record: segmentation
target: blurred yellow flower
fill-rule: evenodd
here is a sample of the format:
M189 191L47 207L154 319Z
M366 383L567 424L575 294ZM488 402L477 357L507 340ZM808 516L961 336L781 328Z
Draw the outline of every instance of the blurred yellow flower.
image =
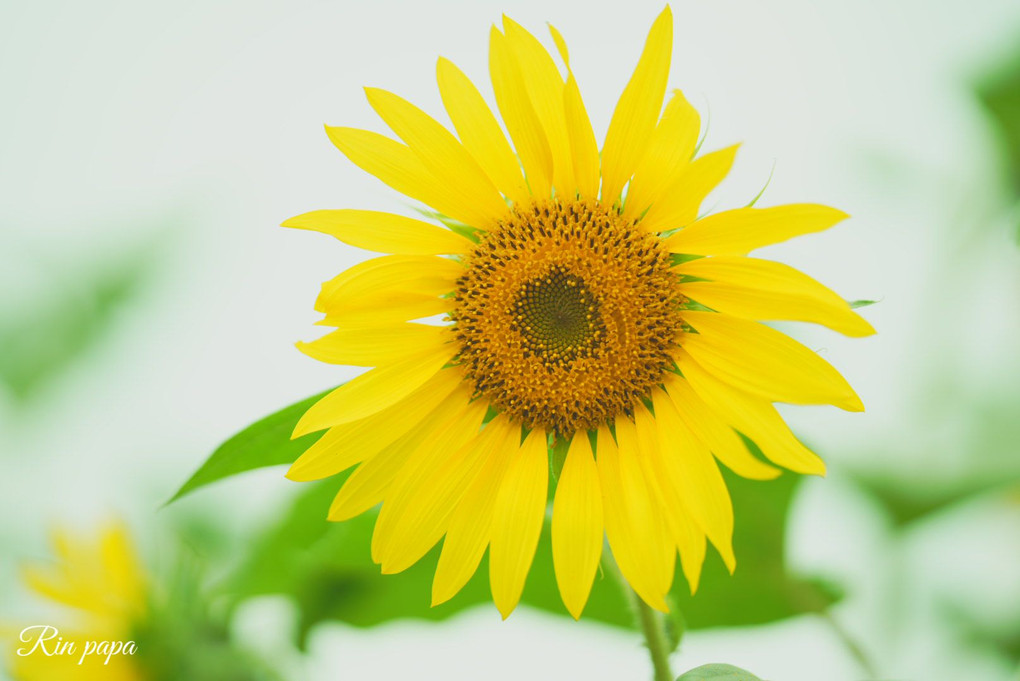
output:
M129 651L135 648L132 638L136 626L147 610L145 577L126 528L113 524L104 528L94 542L84 541L62 529L55 529L51 539L57 562L51 565L34 565L23 569L23 579L27 586L42 596L76 612L65 622L50 624L34 623L20 632L21 643L11 658L11 672L15 681L51 681L55 679L99 679L121 681L134 681L147 678Z
M792 435L772 403L829 404L860 412L862 403L840 373L808 349L758 321L795 320L818 323L854 337L873 333L872 327L831 290L785 265L746 256L756 248L827 228L847 217L837 209L805 204L730 210L698 219L703 198L729 173L736 146L696 157L701 118L678 90L665 101L672 48L672 16L668 6L654 23L635 71L620 98L600 152L560 33L551 30L566 76L537 38L509 18L491 31L489 67L497 104L513 148L478 90L456 66L441 57L437 68L440 94L458 136L401 97L368 87L368 102L403 142L366 130L326 127L330 139L351 161L400 192L435 209L440 224L365 210L320 210L289 219L284 226L321 231L352 245L387 255L361 263L324 284L315 307L336 330L299 348L329 363L375 367L319 400L301 419L294 436L329 429L289 470L292 480L320 479L357 466L336 497L328 518L345 520L381 504L371 552L385 574L403 571L443 540L432 596L434 605L453 597L475 572L487 548L493 600L505 618L518 604L545 518L550 469L556 477L551 526L555 574L566 608L579 618L590 592L606 536L622 575L648 605L664 611L678 553L691 590L696 589L708 539L733 571L733 510L717 461L746 478L769 479L779 469L751 454L738 433L754 441L770 462L800 473L822 474L825 465ZM443 324L411 322L443 314Z

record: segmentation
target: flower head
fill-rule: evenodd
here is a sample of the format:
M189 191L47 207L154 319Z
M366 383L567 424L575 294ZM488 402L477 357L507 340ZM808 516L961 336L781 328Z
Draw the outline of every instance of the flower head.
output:
M54 529L51 540L58 561L52 564L27 566L23 571L24 583L41 596L71 609L74 614L64 626L44 632L38 627L23 630L20 648L29 654L12 656L12 677L18 681L46 681L59 678L104 679L120 681L138 681L149 678L133 655L117 653L108 657L94 649L86 656L87 642L132 645L137 625L145 618L148 610L146 578L126 529L117 523L102 529L94 541L83 540L64 529ZM58 644L64 642L74 643L74 655ZM43 647L31 652L40 636L44 639ZM47 655L44 650L67 652Z
M672 17L668 6L654 23L640 60L616 107L600 151L559 33L551 31L565 71L536 38L509 18L491 32L489 65L496 102L509 138L473 83L447 59L437 63L438 88L457 135L408 102L383 90L366 89L371 105L401 141L365 130L326 127L331 140L351 161L398 191L436 210L434 222L364 210L320 210L290 219L285 226L316 230L383 255L359 264L325 284L315 307L336 330L299 348L323 362L374 367L320 400L301 418L294 435L326 431L287 473L295 480L321 479L356 466L330 508L329 519L342 521L382 504L371 547L386 574L406 569L442 540L432 602L451 599L474 573L487 549L493 599L505 617L518 603L545 518L550 477L553 472L552 545L557 581L567 610L579 618L594 579L605 537L625 578L647 604L665 611L677 554L692 591L697 585L708 539L733 570L733 508L717 462L748 478L769 479L780 473L774 464L802 473L822 474L825 465L788 430L772 403L830 404L853 411L864 409L857 395L835 369L808 349L759 321L796 320L819 323L856 337L874 330L832 291L790 267L746 256L759 247L827 228L847 217L836 209L808 204L730 210L699 218L701 203L731 169L736 146L695 157L701 119L679 91L666 94L672 44ZM741 436L753 441L770 462L754 457ZM552 451L566 452L561 465L550 458Z

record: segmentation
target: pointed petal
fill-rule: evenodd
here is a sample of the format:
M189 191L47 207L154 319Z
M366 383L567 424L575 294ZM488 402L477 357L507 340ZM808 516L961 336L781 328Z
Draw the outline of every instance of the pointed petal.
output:
M439 372L420 387L402 400L373 415L357 421L333 427L295 461L285 476L295 481L311 481L331 476L372 457L423 421L432 418L432 412L463 382L463 377L457 369L448 369Z
M503 20L506 42L517 63L533 107L545 134L553 161L553 179L557 194L572 197L575 189L572 164L568 160L571 154L564 107L564 81L553 59L538 40L519 24L504 15Z
M445 311L449 308L450 302L439 297L454 291L456 280L463 272L463 266L453 260L429 256L412 256L390 255L376 258L357 264L324 284L316 301L316 310L327 314L326 323L337 326L348 324L360 326L385 324L389 322L420 318Z
M697 218L701 205L710 192L725 178L731 168L739 145L735 145L702 156L683 168L648 209L640 223L648 231L659 232L682 228L694 222Z
M505 620L518 604L535 554L545 517L549 468L546 433L540 429L534 429L513 457L497 494L491 533L490 564L490 581L493 600Z
M569 53L566 42L561 33L551 24L547 24L550 34L565 65L569 68L570 64Z
M350 245L376 252L412 255L435 255L464 253L472 247L471 242L458 234L433 224L384 212L342 209L313 211L286 220L281 226L321 232L332 236Z
M401 400L438 373L457 351L450 343L429 350L405 360L375 368L359 376L331 392L320 400L305 413L296 425L293 437L358 420L376 413Z
M399 192L434 208L438 211L466 224L485 229L492 217L477 206L466 200L462 194L449 185L444 185L422 162L419 157L410 147L377 133L353 128L327 126L326 131L333 144L356 165Z
M601 556L603 541L603 508L599 474L586 433L576 433L571 443L556 488L552 522L552 546L555 574L561 597L567 609L575 619L579 619L588 599Z
M483 222L469 223L482 228L491 228L508 213L507 207L499 192L472 156L448 130L423 111L397 95L381 89L365 88L366 93L370 104L393 131L402 138L440 183L450 188L463 202L463 210L476 210L484 214Z
M665 245L671 252L678 253L710 255L744 255L750 251L764 246L781 242L800 235L822 231L847 218L847 214L830 207L813 204L791 204L769 208L741 208L710 215L689 225L666 240Z
M528 191L519 162L492 112L478 90L466 75L450 61L440 58L437 64L437 79L444 105L463 144L498 189L515 203L527 200Z
M627 194L625 214L634 219L640 218L649 207L661 199L667 188L675 184L683 171L690 165L700 133L700 117L697 112L688 102L680 90L675 90L656 128L649 145L636 169Z
M524 79L507 43L507 38L493 26L490 33L490 73L498 107L522 163L531 193L535 198L548 198L551 194L553 175L553 159L549 144L537 114L532 104L524 83Z
M695 392L725 420L757 444L767 458L773 462L798 473L824 475L826 466L821 459L797 440L773 405L766 401L743 392L714 377L688 354L681 350L676 357L679 367Z
M296 345L300 351L313 358L326 363L369 367L383 365L404 360L430 348L434 348L452 340L450 328L426 324L397 323L377 326L340 328L312 342L300 342Z
M660 446L657 458L664 484L672 488L672 493L684 499L694 519L719 552L731 573L735 566L735 559L732 548L733 512L728 490L715 461L707 447L696 438L681 418L672 402L664 392L657 390L652 394L656 422L659 428Z
M483 401L475 401L454 415L440 433L419 446L409 457L395 479L383 503L373 534L372 556L386 574L400 572L416 562L439 541L446 529L447 520L466 490L468 484L481 463L486 440L479 432L487 407ZM499 432L499 426L484 431Z
M761 324L714 312L684 311L684 320L697 330L697 334L684 334L681 345L695 360L714 375L738 388L767 400L803 404L831 404L848 411L863 411L863 404L852 388L837 370L811 350L782 333Z
M466 492L451 517L433 582L432 605L438 605L452 598L467 582L475 572L490 540L496 497L495 491L499 489L513 455L517 453L517 441L505 435L514 431L508 429L502 433L492 432L484 450L484 459L481 469L469 485Z
M440 436L467 410L472 391L463 385L429 414L429 418L421 421L409 431L360 465L345 482L331 505L328 516L331 521L346 520L360 514L382 502L391 489L394 480L411 456L423 445L436 440Z
M651 596L652 602L641 591L637 592L650 604L659 602L669 590L672 584L676 559L676 546L662 513L655 491L647 482L641 461L649 454L641 448L634 422L623 416L615 420L616 435L618 443L616 479L607 485L603 483L604 495L618 495L615 505L606 500L607 534L618 565L630 584L644 584L643 591ZM614 466L610 460L608 469Z
M716 458L731 470L745 478L763 480L773 479L779 475L781 471L753 456L735 431L698 397L685 379L675 375L668 375L664 382L667 392L684 421L696 436L712 451Z
M642 158L652 136L662 107L671 60L673 30L671 9L667 6L653 24L635 71L618 102L609 126L602 152L603 179L602 202L609 207L616 202L624 186Z
M679 498L677 487L667 483L665 476L661 474L660 448L658 427L651 413L644 406L635 407L635 430L641 451L640 463L649 487L654 491L659 502L660 511L680 555L683 573L689 584L692 594L697 588L706 552L706 541L704 533L693 519L683 499Z
M706 280L683 283L681 291L689 298L723 313L754 320L787 320L817 323L849 336L859 337L875 334L874 328L851 308L840 296L810 277L789 266L769 261L739 256L717 256L690 261L674 268L677 273Z
M564 90L564 105L570 142L570 154L577 191L582 198L597 198L600 180L600 162L597 142L580 92L574 76L571 72Z

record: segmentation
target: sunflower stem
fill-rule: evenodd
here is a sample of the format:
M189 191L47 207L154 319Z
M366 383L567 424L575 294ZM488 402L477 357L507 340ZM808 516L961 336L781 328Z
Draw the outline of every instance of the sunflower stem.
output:
M632 603L637 615L651 659L654 671L654 681L673 681L674 677L671 670L669 660L670 647L665 630L663 615L654 610L643 601L638 594L628 587Z

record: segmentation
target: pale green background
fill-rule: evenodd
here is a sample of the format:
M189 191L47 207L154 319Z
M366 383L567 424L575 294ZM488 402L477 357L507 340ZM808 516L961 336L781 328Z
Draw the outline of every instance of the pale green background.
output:
M3 615L38 612L15 582L16 563L46 554L44 531L53 522L88 528L111 514L125 514L151 552L160 526L180 514L215 513L228 520L240 542L287 504L277 469L250 474L202 492L168 512L155 509L223 438L255 418L353 375L303 357L291 343L314 336L312 303L320 283L365 255L321 236L278 229L281 220L306 210L334 207L392 209L402 199L346 161L325 139L322 123L382 128L359 91L364 83L392 89L439 115L434 59L442 53L484 84L488 28L504 11L544 37L546 19L562 30L599 136L660 5L656 2L184 2L6 2L0 9L0 320L10 328L30 323L40 309L72 308L89 278L137 261L145 280L82 352L24 400L0 387L0 601ZM1019 457L1013 437L986 433L984 414L1010 411L1020 418L1020 259L1015 238L1018 213L1000 174L997 140L971 88L1020 41L1020 6L1013 0L842 3L798 0L677 2L673 79L711 123L706 149L744 140L732 178L711 202L723 207L745 204L777 166L761 206L807 199L845 208L854 218L830 232L764 251L819 277L849 299L879 299L864 312L880 335L856 341L822 330L788 327L842 370L865 399L867 414L821 409L788 409L791 422L831 462L832 476L807 485L797 503L789 549L795 567L836 577L852 592L835 613L873 654L886 679L1016 679L1006 661L959 639L941 606L952 600L981 617L1006 621L1020 613L1020 495L981 499L894 542L881 510L840 476L840 470L893 470L907 481L962 476L988 453ZM648 663L635 635L521 609L504 623L491 605L441 625L398 623L368 631L325 625L314 635L311 656L302 660L286 642L292 614L287 601L269 598L249 605L236 622L237 634L283 656L295 679L641 679ZM751 630L691 634L675 668L724 659L775 681L850 681L864 676L826 626L811 617Z

